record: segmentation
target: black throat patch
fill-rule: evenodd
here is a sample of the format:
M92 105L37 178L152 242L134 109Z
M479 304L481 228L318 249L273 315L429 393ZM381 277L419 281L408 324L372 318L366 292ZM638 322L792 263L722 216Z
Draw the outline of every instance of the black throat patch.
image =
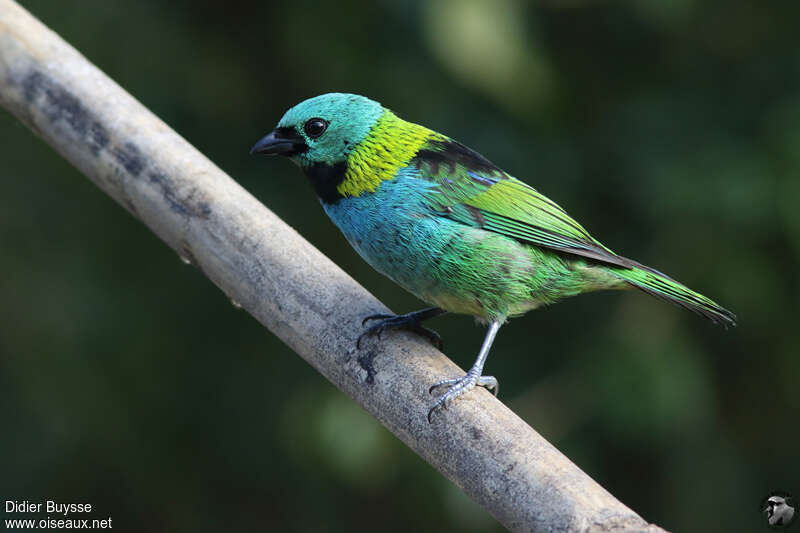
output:
M305 168L305 172L314 188L317 195L324 203L333 204L339 201L343 196L338 192L337 187L344 179L347 166L345 162L340 162L333 165L317 162L310 166Z

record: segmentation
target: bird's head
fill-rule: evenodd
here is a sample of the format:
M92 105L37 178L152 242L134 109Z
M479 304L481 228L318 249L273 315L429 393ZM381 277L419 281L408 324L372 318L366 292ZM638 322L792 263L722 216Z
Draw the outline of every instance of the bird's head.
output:
M374 123L380 118L384 110L380 104L362 96L342 93L329 93L308 99L289 109L281 119L275 129L256 143L250 153L287 156L309 172L312 167L322 165L330 167L345 164L349 153L366 137Z
M380 104L365 97L351 94L329 93L303 101L286 112L275 129L256 143L250 152L270 155L279 154L287 156L302 168L321 200L327 204L338 202L341 198L356 196L376 191L383 181L390 180L412 159L422 145L436 134L427 128L402 120Z

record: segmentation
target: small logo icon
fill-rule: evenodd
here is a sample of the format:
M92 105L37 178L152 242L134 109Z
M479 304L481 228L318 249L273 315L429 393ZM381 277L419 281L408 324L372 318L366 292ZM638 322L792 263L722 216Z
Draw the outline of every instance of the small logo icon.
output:
M785 492L779 491L775 491L762 501L761 511L766 517L769 527L775 529L783 529L789 527L793 522L795 518L795 502L791 495Z

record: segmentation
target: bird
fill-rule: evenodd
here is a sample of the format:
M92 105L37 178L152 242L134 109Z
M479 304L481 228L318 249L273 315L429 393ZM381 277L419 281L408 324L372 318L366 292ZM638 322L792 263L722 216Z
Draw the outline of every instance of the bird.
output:
M462 377L442 379L431 386L428 392L442 391L429 411L427 419L478 385L497 395L499 384L495 377L483 375L483 368L498 330L508 319L568 297L592 291L633 288L688 309L726 327L735 325L735 315L715 302L654 269L617 254L590 235L588 231L555 202L508 173L477 152L443 134L405 120L376 101L357 94L329 93L307 99L286 111L273 130L255 143L250 154L283 155L298 165L308 179L325 212L353 248L372 267L432 307L400 315L375 314L363 318L362 327L375 320L357 339L359 349L364 338L400 328L421 334L441 349L441 336L421 323L444 313L469 314L488 329L473 366Z
M767 498L767 503L763 511L767 515L769 526L788 526L793 522L795 509L788 504L789 499L778 495L774 495Z

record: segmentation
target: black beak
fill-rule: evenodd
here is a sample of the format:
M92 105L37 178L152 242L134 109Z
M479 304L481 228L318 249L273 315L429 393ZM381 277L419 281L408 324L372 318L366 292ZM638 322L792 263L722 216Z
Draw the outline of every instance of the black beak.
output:
M277 128L271 132L256 143L251 150L249 154L280 155L289 156L304 152L308 148L303 137L298 134L293 128Z

